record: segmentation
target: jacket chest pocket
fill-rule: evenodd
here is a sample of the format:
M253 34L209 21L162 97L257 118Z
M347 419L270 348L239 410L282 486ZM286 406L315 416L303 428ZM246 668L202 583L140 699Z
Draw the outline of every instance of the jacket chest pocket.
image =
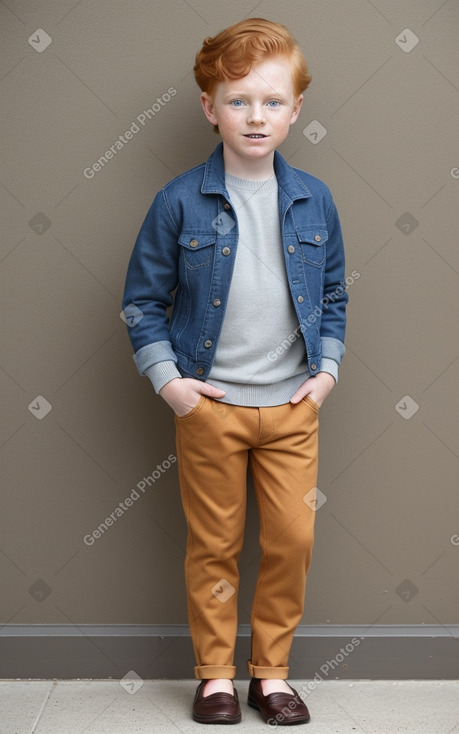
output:
M328 239L328 233L326 229L316 228L312 228L310 229L298 231L297 234L300 245L303 261L309 264L317 267L321 267L325 260L326 247L324 246Z
M181 233L178 240L181 247L181 252L186 268L192 270L209 266L212 262L215 248L216 238L216 232L206 234Z

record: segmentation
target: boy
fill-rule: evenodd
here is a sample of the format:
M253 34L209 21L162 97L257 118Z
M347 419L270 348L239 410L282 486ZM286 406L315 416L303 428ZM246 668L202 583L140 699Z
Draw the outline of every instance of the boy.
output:
M237 692L231 683L236 674L233 659L237 628L238 561L244 535L247 464L251 469L260 517L261 560L251 616L252 630L248 703L270 724L306 723L310 717L305 703L287 683L289 650L303 611L306 580L313 545L314 497L317 476L318 410L335 383L344 349L346 294L344 282L344 252L338 216L330 191L319 179L289 166L276 150L299 115L305 89L311 78L301 51L285 26L262 19L247 19L204 41L194 68L204 114L223 139L207 162L170 181L157 195L139 233L129 265L123 304L126 315L137 315L129 331L139 372L150 377L155 389L174 411L180 488L188 532L185 567L189 623L196 658L195 677L200 680L193 706L193 719L202 723L237 723L241 718ZM170 322L166 312L177 292Z

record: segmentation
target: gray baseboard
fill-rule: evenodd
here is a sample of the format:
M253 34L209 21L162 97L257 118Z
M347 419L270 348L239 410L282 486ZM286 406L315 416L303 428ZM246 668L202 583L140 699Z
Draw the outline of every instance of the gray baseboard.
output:
M188 628L177 625L158 626L126 625L5 625L0 631L0 678L37 679L111 678L120 679L132 670L143 679L184 679L193 677L194 658ZM459 679L459 625L415 625L339 626L325 625L313 626L301 625L297 630L290 656L290 679L357 679ZM236 651L237 678L248 678L246 663L250 649L250 627L243 624L239 630Z

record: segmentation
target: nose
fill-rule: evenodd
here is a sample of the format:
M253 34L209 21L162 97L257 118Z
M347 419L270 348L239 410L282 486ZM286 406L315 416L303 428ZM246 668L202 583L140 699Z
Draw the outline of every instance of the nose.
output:
M252 107L249 112L248 123L253 124L265 124L266 120L261 107Z

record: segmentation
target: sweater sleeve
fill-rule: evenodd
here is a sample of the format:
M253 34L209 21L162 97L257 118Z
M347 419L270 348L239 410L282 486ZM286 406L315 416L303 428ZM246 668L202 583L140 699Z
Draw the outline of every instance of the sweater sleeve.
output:
M160 392L161 388L173 379L182 377L173 360L164 360L166 361L157 362L146 369L144 374L149 378L152 383L156 393Z

